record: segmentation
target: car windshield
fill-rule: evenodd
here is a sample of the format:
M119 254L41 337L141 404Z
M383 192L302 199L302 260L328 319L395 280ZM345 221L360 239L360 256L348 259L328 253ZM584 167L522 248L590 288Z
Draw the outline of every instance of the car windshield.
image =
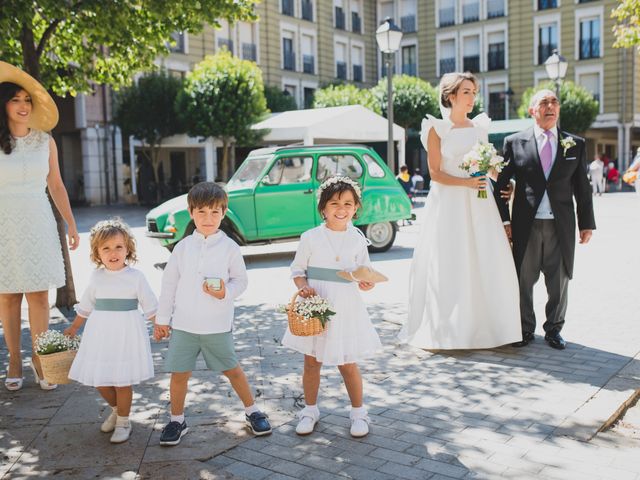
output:
M228 182L227 187L227 191L243 188L252 188L256 183L259 176L265 167L267 163L271 158L271 156L263 156L259 157L247 158Z

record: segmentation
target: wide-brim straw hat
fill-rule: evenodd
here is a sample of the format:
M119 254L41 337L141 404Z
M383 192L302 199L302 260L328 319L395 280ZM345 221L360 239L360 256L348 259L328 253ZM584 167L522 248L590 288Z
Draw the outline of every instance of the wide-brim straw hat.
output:
M364 266L361 266L353 271L340 271L336 273L339 277L352 282L360 282L362 281L372 283L377 283L381 282L388 281L387 277L381 273L368 267Z
M0 61L0 83L5 82L10 82L20 86L31 96L33 108L31 112L28 126L31 128L48 132L54 128L57 124L59 119L59 115L57 107L53 99L44 87L34 78L22 70L6 62Z

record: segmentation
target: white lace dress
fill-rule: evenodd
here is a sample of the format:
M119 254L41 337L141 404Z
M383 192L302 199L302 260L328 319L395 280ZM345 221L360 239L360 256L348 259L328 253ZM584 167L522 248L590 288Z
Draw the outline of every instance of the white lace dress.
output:
M522 338L519 309L519 287L513 257L496 204L491 191L486 199L478 198L477 191L466 187L445 185L433 181L421 218L422 226L414 252L410 275L409 314L399 338L414 346L427 349L469 349L490 348L518 341ZM468 177L467 173L459 168L463 157L478 140L487 142L490 120L484 113L473 119L474 127L454 129L450 121L437 119L431 116L423 123L422 140L425 145L428 131L433 127L441 140L442 170L451 176Z
M0 151L0 265L0 293L21 293L47 290L63 286L65 282L64 267L61 247L51 206L45 193L46 181L49 171L49 134L32 129L29 134L15 140L15 147L10 155Z
M304 354L312 356L326 365L340 365L357 362L372 356L383 347L369 316L356 282L344 283L308 278L308 283L319 295L328 300L336 314L332 316L325 331L317 336L304 337L292 335L288 328L282 341L283 345ZM307 276L310 268L321 269L326 272L332 270L354 270L359 266L371 266L365 237L351 225L345 232L332 231L323 224L304 233L301 237L297 252L291 267L292 277Z

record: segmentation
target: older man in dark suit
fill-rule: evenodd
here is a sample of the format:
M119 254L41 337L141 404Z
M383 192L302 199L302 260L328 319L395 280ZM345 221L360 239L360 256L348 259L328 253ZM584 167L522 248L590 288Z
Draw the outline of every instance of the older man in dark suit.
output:
M509 163L499 175L495 195L508 237L513 241L513 252L520 285L520 308L523 340L512 345L519 347L525 346L534 340L536 321L533 306L533 287L543 272L548 298L545 310L546 320L543 326L547 343L553 348L564 349L566 344L560 333L564 324L567 305L568 284L573 275L576 229L576 213L573 200L575 196L580 244L587 244L595 227L591 187L587 177L585 139L559 130L557 126L560 112L560 105L555 93L549 90L540 90L532 98L528 110L536 124L527 130L507 137L504 144L504 157ZM511 217L508 206L498 193L505 188L513 176L516 182Z

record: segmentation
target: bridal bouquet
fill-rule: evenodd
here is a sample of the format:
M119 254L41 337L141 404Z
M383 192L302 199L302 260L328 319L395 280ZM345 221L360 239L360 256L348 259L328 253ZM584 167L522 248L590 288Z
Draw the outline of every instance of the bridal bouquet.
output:
M497 151L492 144L479 141L472 148L468 153L464 155L463 160L459 167L463 170L467 171L471 176L481 176L486 175L489 170L493 170L499 173L507 164L502 156L498 155ZM478 198L487 198L486 189L478 191Z

